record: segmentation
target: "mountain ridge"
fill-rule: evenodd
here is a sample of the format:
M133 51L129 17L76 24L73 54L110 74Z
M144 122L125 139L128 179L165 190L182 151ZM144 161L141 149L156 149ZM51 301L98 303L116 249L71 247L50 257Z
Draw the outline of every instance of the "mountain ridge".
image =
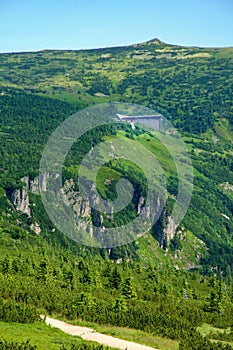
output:
M165 337L167 346L161 341L156 348L173 350L196 349L226 350L232 348L220 341L233 342L231 327L233 323L233 151L233 60L232 49L207 49L172 46L153 39L150 43L134 46L78 51L44 51L33 53L0 54L0 150L1 154L0 185L0 321L11 322L36 322L39 314L47 314L79 322L92 322L104 325L110 325L132 328L146 331L157 340L157 335ZM76 243L60 232L50 220L43 206L41 196L37 193L39 165L43 150L51 134L67 118L83 108L104 103L124 102L149 108L157 111L171 121L185 142L193 164L194 178L193 194L187 213L178 227L173 224L171 214L177 199L179 180L174 160L166 147L160 141L155 132L146 131L139 124L133 128L127 123L109 128L101 127L90 131L72 146L63 165L62 178L67 205L71 204L80 213L84 212L89 221L96 218L99 224L109 227L115 223L120 226L136 217L143 207L147 189L145 174L131 161L115 159L105 164L98 173L96 186L102 198L112 200L117 197L116 184L123 177L134 185L134 196L127 209L119 214L105 216L80 202L78 179L78 170L86 154L92 150L93 146L112 138L119 138L129 144L133 142L143 147L156 157L164 173L168 197L163 211L154 227L142 237L127 245L106 249L93 248ZM97 348L89 344L59 346L57 338L54 344L54 350ZM7 341L12 341L10 332L7 323L3 331ZM181 162L185 160L182 151L175 147L175 151ZM85 180L88 185L91 178L88 165L85 174ZM204 324L208 324L209 333L204 339L201 335L207 330ZM185 178L190 182L190 178L185 171ZM216 344L208 339L220 340ZM170 137L176 138L176 133L171 133Z
M96 51L112 49L117 48L115 49L120 48L135 47L143 45L149 45L153 44L160 45L164 45L174 47L184 48L197 49L216 50L233 49L233 45L227 46L205 46L193 45L189 45L170 43L165 42L156 37L154 38L139 42L128 44L121 44L113 46L107 46L91 48L68 49L61 49L63 48L58 49L52 48L54 49L47 48L35 50L19 51L0 52L0 55L16 54L33 53L49 52L54 51L62 52L66 51L69 52L90 51Z

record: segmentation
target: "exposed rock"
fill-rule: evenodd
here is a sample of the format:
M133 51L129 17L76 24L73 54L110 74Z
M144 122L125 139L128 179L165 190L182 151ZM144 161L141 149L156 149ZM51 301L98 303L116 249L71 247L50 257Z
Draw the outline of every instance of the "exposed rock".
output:
M230 217L223 213L221 213L222 216L228 220L230 220Z
M27 215L29 216L27 217L31 217L31 212L30 208L29 197L28 192L26 188L21 188L23 189L17 189L13 190L10 196L10 199L14 205L16 209Z
M28 176L24 176L21 180L24 184L23 188L19 189L12 190L12 191L9 196L11 201L14 205L16 209L27 215L30 219L31 215L30 204L28 191L30 191L34 193L39 193L39 187L40 183L39 182L39 178L37 177L34 179L32 179ZM46 187L45 182L45 177L42 177L42 186Z
M117 264L121 264L123 260L122 258L118 258L115 262Z
M29 190L34 193L39 193L39 180L37 176L35 179L32 179L28 176L26 176L21 179L21 180L25 185L25 189L28 190Z
M38 183L38 190L45 192L47 189L47 181L50 179L54 179L56 180L60 175L57 173L51 173L45 172L47 173L40 173L39 178L35 178L34 182Z
M155 237L158 241L160 246L164 249L166 249L168 244L174 237L176 232L177 226L177 225L174 220L173 217L168 215L166 208L165 208L162 213L159 219L153 228L153 233Z
M113 206L107 200L102 206L102 210L97 209L100 203L100 198L94 185L89 189L87 198L84 198L82 194L77 190L73 179L69 179L65 181L63 188L60 191L61 196L65 204L71 208L77 216L76 223L77 229L86 232L88 232L90 237L96 236L97 240L102 241L106 230L104 226L104 221L113 219L114 215ZM27 215L31 219L31 213L29 197L29 191L36 193L47 190L47 181L50 179L56 180L59 176L59 174L47 174L40 174L40 177L32 179L28 176L22 177L22 182L26 185L21 189L17 189L12 191L10 198L16 209ZM137 215L144 214L148 218L150 222L153 222L155 217L157 217L163 206L163 200L155 193L153 202L150 206L146 205L146 201L144 197L139 197L137 207ZM170 241L173 237L176 229L176 225L171 217L167 217L167 225L163 227L163 234L157 238L161 246L163 246L164 242ZM30 226L38 235L41 231L39 222L34 222Z
M221 185L224 189L225 190L231 192L233 192L233 185L228 182L225 183L220 184L220 187Z
M38 222L34 222L36 223L32 223L31 226L30 226L33 231L38 235L41 233L41 228Z
M35 193L39 193L39 180L38 178L32 179L28 176L24 176L21 180L24 184L24 187L20 189L16 189L11 192L10 195L10 199L14 206L15 206L16 210L20 211L28 216L28 218L31 218L30 200L28 191L34 192ZM41 228L38 222L34 223L33 222L30 226L33 231L37 234L41 233Z
M166 241L169 242L170 242L172 238L173 240L176 231L177 225L172 217L173 216L168 216L168 221L166 227L164 229L164 233Z
M144 207L145 203L145 201L144 197L141 196L139 199L137 209L137 214L139 215L142 211Z
M212 135L212 140L215 145L219 140L216 135Z
M45 191L46 191L48 178L52 178L57 179L59 175L60 174L53 173L55 174L46 173L44 174L40 174L40 177L35 177L34 179L30 178L32 177L26 176L21 179L24 185L23 188L19 189L15 189L10 192L9 194L9 198L17 210L18 210L25 214L31 219L31 213L29 195L29 190L33 193L39 194L40 190ZM40 234L41 230L40 224L37 222L31 224L31 228L36 234ZM83 208L82 211L83 213Z
M91 212L90 204L89 201L85 200L79 191L75 191L75 184L73 179L70 179L65 181L63 188L61 190L62 198L63 198L66 205L71 207L78 216L81 216L86 218L90 216Z

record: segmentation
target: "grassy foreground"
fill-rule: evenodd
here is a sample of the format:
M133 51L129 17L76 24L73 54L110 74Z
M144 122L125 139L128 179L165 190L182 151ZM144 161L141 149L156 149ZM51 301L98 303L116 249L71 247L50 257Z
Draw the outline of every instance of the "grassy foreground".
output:
M33 324L28 324L10 323L0 322L0 339L9 342L16 342L20 344L30 339L30 345L37 345L37 350L59 350L63 344L67 346L73 344L77 345L83 343L94 343L90 342L83 341L80 337L68 335L64 333L58 329L48 326L42 322L38 322ZM108 348L110 350L114 348ZM103 348L106 349L106 347Z

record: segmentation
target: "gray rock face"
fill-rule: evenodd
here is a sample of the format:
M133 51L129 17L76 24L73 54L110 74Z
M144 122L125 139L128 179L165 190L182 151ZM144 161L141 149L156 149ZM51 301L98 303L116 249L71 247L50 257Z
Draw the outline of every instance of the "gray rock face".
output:
M28 192L26 188L21 188L23 189L17 189L13 191L10 198L16 209L27 215L29 216L27 217L31 217L31 213L29 199Z
M65 181L64 187L62 188L61 193L63 199L66 205L72 207L75 213L79 216L81 216L87 218L91 215L91 209L89 201L85 200L82 196L80 192L76 191L75 190L75 184L73 180L74 179L70 179Z
M168 221L166 227L164 229L164 235L167 242L169 242L174 238L177 226L177 225L172 217L173 216L168 216Z
M162 213L158 221L153 229L154 235L158 241L159 245L164 249L166 249L168 243L174 238L176 231L178 225L177 225L172 216L168 215L166 208L165 208Z
M102 216L99 212L94 210L93 207L99 203L99 199L95 193L94 188L90 189L90 193L88 199L83 197L81 193L75 189L75 184L73 180L74 179L70 179L65 181L63 188L61 190L61 195L63 199L65 204L73 209L73 211L77 214L76 227L80 230L88 232L90 237L96 236L100 236L104 233L105 229L102 225L104 220ZM79 216L82 220L78 220Z
M39 179L37 176L36 178L32 180L29 176L25 176L20 180L24 183L24 187L21 189L16 189L12 191L10 198L11 202L14 204L15 208L25 214L30 218L31 216L30 203L28 191L30 191L34 193L39 193Z
M17 189L13 190L10 196L10 200L14 205L16 209L31 217L31 214L29 196L28 191L30 191L33 193L39 194L40 190L46 191L46 186L48 178L53 177L57 178L58 174L51 174L45 173L47 174L43 174L39 177L34 177L36 178L32 179L28 176L23 177L21 180L24 184L23 188L21 189Z
M88 235L92 236L94 235L101 236L105 233L105 227L103 226L104 218L102 214L98 211L92 208L99 204L99 198L96 194L95 188L91 188L88 198L83 198L82 194L75 189L75 183L73 179L70 179L65 181L63 188L61 190L61 195L66 205L72 208L78 217L82 218L82 220L76 220L77 228L84 231L91 230ZM52 177L56 179L58 174L43 174L31 180L28 176L22 178L22 182L25 184L23 188L12 191L10 198L16 209L27 215L31 219L31 213L29 195L29 191L39 194L40 189L46 192L46 184L48 179ZM167 216L166 210L163 210L162 219L157 238L160 245L162 247L174 237L177 226L171 216ZM155 216L157 217L160 212L163 205L162 199L155 195L154 200L150 207L146 206L146 200L142 197L139 198L137 209L137 214L144 213L150 220L152 223ZM106 205L106 212L107 210L106 219L113 219L113 209L108 202ZM31 223L31 229L35 231L38 234L42 231L38 222Z
M91 234L91 236L100 237L104 235L105 231L105 227L103 226L104 218L102 214L98 211L92 208L99 205L99 198L96 194L95 188L90 188L90 193L88 199L84 199L81 194L81 193L75 190L75 184L73 180L74 179L66 180L66 181L62 190L61 191L64 202L69 206L72 207L76 214L84 220L78 221L77 219L77 227L81 229L86 231L87 227L93 227ZM162 228L160 237L158 237L159 244L163 247L165 242L169 242L174 237L176 230L177 226L175 222L171 216L167 216L166 209L162 210L165 204L164 199L161 198L155 193L153 201L150 207L146 206L146 201L144 197L140 197L138 202L137 209L137 216L141 213L145 214L148 219L149 217L150 222L154 222L155 218L159 218L160 216L164 218L163 222L164 226ZM113 208L111 208L111 204L107 203L106 206L106 211L109 213L105 215L106 218L111 219L113 218Z
M33 180L26 176L21 179L24 184L24 188L18 189L13 190L10 196L10 199L14 206L15 206L16 210L20 211L28 216L28 218L31 218L30 200L28 191L30 191L34 193L39 193L39 180L40 179L36 178ZM30 227L36 234L40 234L41 230L41 228L38 222L35 222L30 225Z
M37 176L36 178L32 180L29 176L26 176L21 179L21 180L25 185L25 189L28 191L29 190L34 193L39 193L39 180Z
M142 196L139 198L137 210L137 215L139 215L142 211L144 207L145 203L145 200Z

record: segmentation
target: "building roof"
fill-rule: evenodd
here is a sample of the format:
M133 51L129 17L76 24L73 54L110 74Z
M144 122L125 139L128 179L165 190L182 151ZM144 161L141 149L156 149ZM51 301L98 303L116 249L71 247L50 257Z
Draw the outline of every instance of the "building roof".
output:
M129 116L118 114L117 113L117 117L121 120L129 120L136 119L134 120L139 119L153 119L160 120L162 119L162 115L161 114L147 115L133 116Z

